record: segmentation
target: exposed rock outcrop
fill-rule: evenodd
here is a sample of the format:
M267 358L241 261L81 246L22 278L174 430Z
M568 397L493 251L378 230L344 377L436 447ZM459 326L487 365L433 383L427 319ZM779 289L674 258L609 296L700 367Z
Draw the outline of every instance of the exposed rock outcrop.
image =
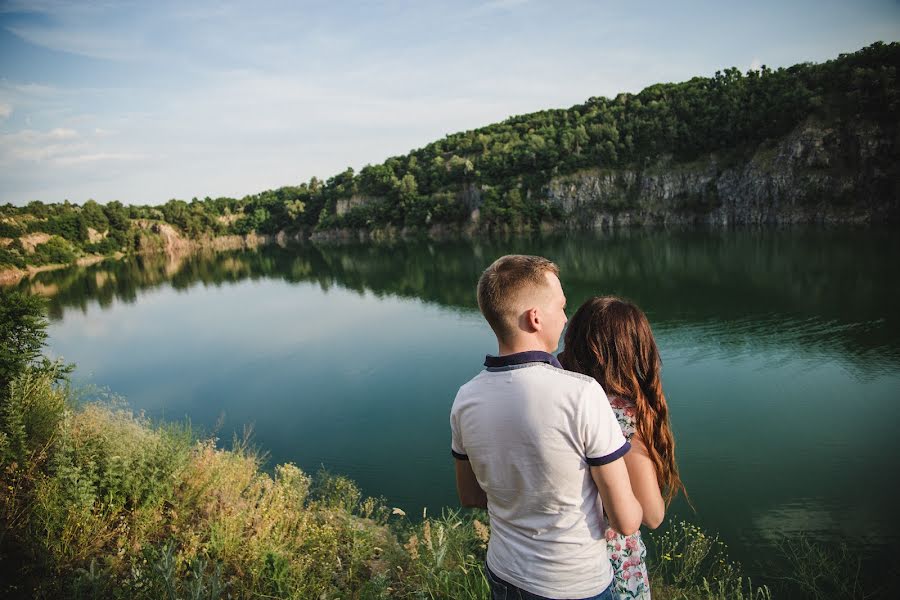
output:
M559 206L568 225L591 227L663 224L755 225L764 224L835 223L868 223L893 222L900 219L900 174L897 131L863 123L838 129L825 127L813 122L807 122L772 146L757 148L747 160L711 155L688 164L674 164L669 158L642 169L594 169L554 178L546 188L546 201Z

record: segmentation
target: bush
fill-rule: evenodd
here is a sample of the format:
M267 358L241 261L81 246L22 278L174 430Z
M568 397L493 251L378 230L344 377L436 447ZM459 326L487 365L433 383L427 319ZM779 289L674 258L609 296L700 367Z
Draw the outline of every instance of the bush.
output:
M0 248L0 266L8 266L23 269L27 265L21 254L8 248Z
M68 264L74 262L77 257L75 249L64 239L58 236L52 236L48 241L35 247L35 251L33 257L33 261L35 265L58 264Z
M4 392L10 381L20 373L40 355L46 336L47 319L44 315L45 303L42 298L15 291L0 291L0 400L4 396Z
M124 240L122 238L122 234L118 237L109 236L98 242L86 245L84 246L85 251L89 253L107 255L112 254L118 251L122 248Z
M17 223L9 221L0 221L0 238L15 238L25 234L25 229Z

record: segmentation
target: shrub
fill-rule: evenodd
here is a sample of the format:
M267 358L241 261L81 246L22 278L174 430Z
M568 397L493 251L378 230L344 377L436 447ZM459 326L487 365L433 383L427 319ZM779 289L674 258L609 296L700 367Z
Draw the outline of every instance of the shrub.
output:
M25 260L19 252L6 248L0 248L0 266L9 266L21 269L26 266Z
M0 221L0 238L15 238L24 234L25 230L22 226L15 222L11 221Z
M76 253L74 248L65 239L54 235L46 242L35 247L35 251L33 257L33 262L38 265L55 264L68 264L74 262L76 258Z
M0 291L0 399L4 395L3 391L12 379L30 363L39 357L45 340L47 322L44 315L45 303L42 298L15 291Z

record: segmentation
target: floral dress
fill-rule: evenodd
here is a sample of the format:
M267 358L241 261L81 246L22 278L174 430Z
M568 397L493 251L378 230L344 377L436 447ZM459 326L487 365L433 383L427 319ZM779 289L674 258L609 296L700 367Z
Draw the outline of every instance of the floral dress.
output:
M651 600L650 587L646 563L646 548L641 538L640 531L628 536L622 536L609 527L606 532L607 548L614 572L614 589L620 600L632 599ZM630 441L636 431L634 404L627 399L611 396L609 400L626 440Z

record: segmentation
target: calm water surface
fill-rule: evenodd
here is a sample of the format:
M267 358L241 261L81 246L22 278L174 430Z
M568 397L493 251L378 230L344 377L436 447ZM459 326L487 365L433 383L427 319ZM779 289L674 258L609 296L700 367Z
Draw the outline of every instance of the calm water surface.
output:
M511 252L541 254L558 262L571 311L592 295L613 293L631 298L647 311L660 346L681 471L697 512L678 502L672 512L720 534L752 573L781 537L801 532L826 540L847 539L853 547L885 556L900 549L898 464L900 453L900 319L895 308L900 295L896 267L900 244L889 232L790 231L632 232L527 238L502 241L401 243L383 246L303 246L190 257L148 257L44 274L21 287L51 297L50 350L78 365L77 382L109 388L152 417L190 422L225 439L252 423L255 442L270 453L270 463L293 461L309 472L321 467L353 477L368 495L380 495L412 514L456 504L447 414L457 388L480 370L484 355L497 349L473 299L478 274L497 256Z

